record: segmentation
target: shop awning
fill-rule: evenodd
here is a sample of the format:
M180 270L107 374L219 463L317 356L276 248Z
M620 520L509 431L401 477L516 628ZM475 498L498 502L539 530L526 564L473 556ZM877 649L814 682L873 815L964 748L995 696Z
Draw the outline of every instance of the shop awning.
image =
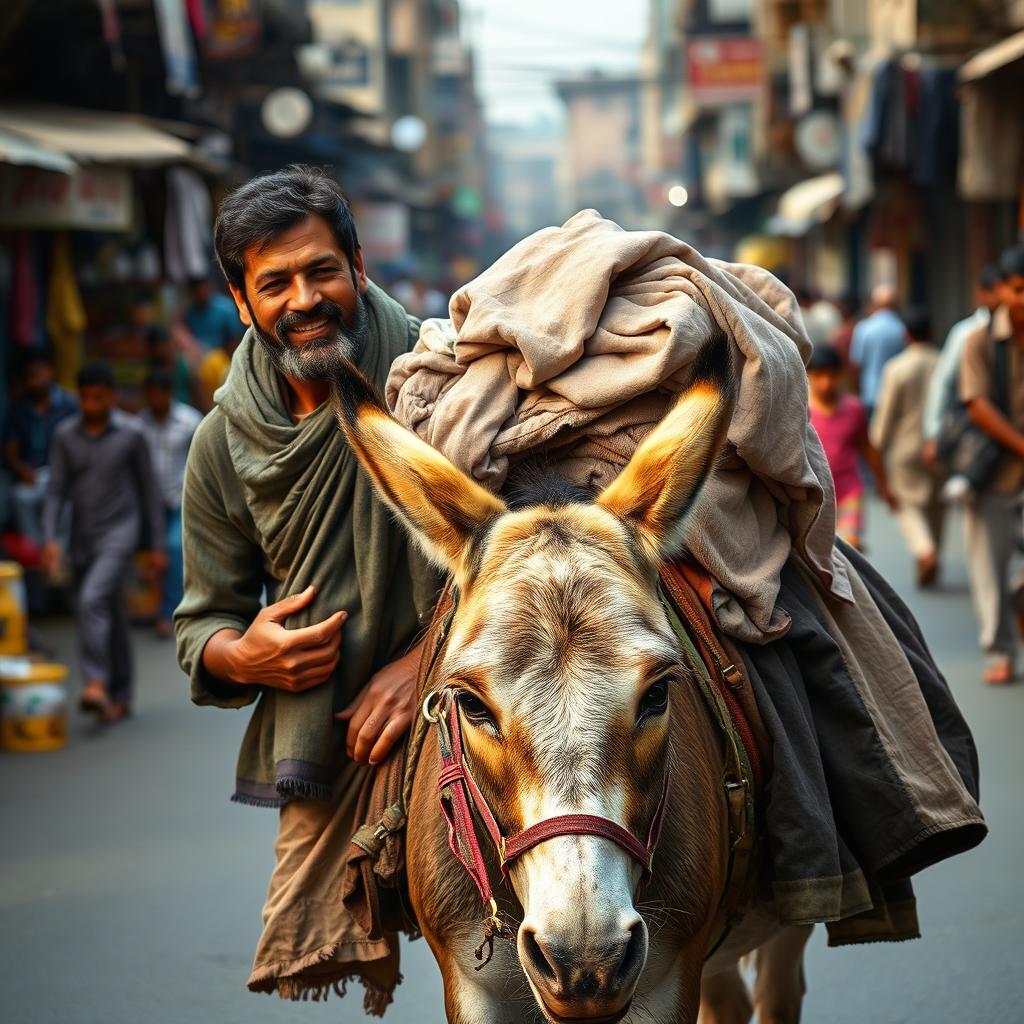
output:
M1021 31L977 53L963 64L959 70L958 75L960 82L971 82L985 77L1011 64L1024 59L1024 31Z
M0 162L69 174L75 170L76 166L75 162L64 154L43 148L24 138L0 129Z
M32 104L0 104L0 131L57 158L62 157L73 162L124 166L153 165L187 161L192 160L192 147L185 141L129 115ZM0 158L8 162L27 162L5 159L0 147Z
M845 188L844 178L838 171L805 180L795 185L782 194L779 200L777 212L768 222L767 229L772 234L795 237L803 234L815 224L827 221L835 211Z

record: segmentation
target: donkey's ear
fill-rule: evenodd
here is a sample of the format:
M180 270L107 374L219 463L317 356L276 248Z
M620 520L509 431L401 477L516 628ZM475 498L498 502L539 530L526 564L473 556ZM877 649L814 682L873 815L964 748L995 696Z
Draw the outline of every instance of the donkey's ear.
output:
M338 373L333 386L335 414L355 454L372 479L381 498L395 511L400 519L434 562L444 569L458 574L472 537L485 523L505 511L505 504L454 466L450 461L394 419L365 377L350 362Z
M734 389L728 338L721 334L710 340L698 354L691 382L668 413L644 439L623 471L597 498L597 503L636 529L647 556L659 563L678 554L683 544L686 518L725 441L733 407Z

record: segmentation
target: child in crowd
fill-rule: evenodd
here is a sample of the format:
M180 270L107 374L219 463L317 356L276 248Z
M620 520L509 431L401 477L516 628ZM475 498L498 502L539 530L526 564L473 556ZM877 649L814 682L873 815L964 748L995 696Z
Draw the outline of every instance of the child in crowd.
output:
M892 508L894 503L889 491L881 458L868 440L868 422L864 406L858 399L842 391L843 365L839 353L827 346L820 346L813 351L808 367L809 399L810 418L822 442L834 480L837 511L837 535L858 549L862 547L864 483L860 467L861 458L868 465L875 479L878 493Z

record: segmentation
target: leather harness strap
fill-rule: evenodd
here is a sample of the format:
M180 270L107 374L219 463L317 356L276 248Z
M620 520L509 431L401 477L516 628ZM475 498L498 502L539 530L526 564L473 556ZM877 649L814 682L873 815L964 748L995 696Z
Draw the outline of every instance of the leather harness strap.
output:
M543 820L512 836L504 836L488 803L475 780L465 755L457 696L451 691L428 695L424 703L424 715L437 724L442 765L438 778L440 805L448 824L449 844L453 853L474 880L482 900L495 918L497 913L487 867L475 828L474 811L482 822L498 855L502 874L507 875L512 863L529 850L552 838L570 835L589 835L607 839L617 844L642 866L645 882L650 880L654 849L660 835L668 793L668 775L644 843L620 824L602 816L576 813L556 816ZM436 698L438 705L433 712L430 706Z

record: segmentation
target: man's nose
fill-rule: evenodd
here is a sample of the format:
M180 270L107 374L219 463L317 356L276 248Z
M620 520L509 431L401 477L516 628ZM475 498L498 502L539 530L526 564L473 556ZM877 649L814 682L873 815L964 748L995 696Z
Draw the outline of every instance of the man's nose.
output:
M299 277L293 281L292 293L289 298L289 311L305 311L313 308L322 301L322 295L320 289L316 282L303 277Z

